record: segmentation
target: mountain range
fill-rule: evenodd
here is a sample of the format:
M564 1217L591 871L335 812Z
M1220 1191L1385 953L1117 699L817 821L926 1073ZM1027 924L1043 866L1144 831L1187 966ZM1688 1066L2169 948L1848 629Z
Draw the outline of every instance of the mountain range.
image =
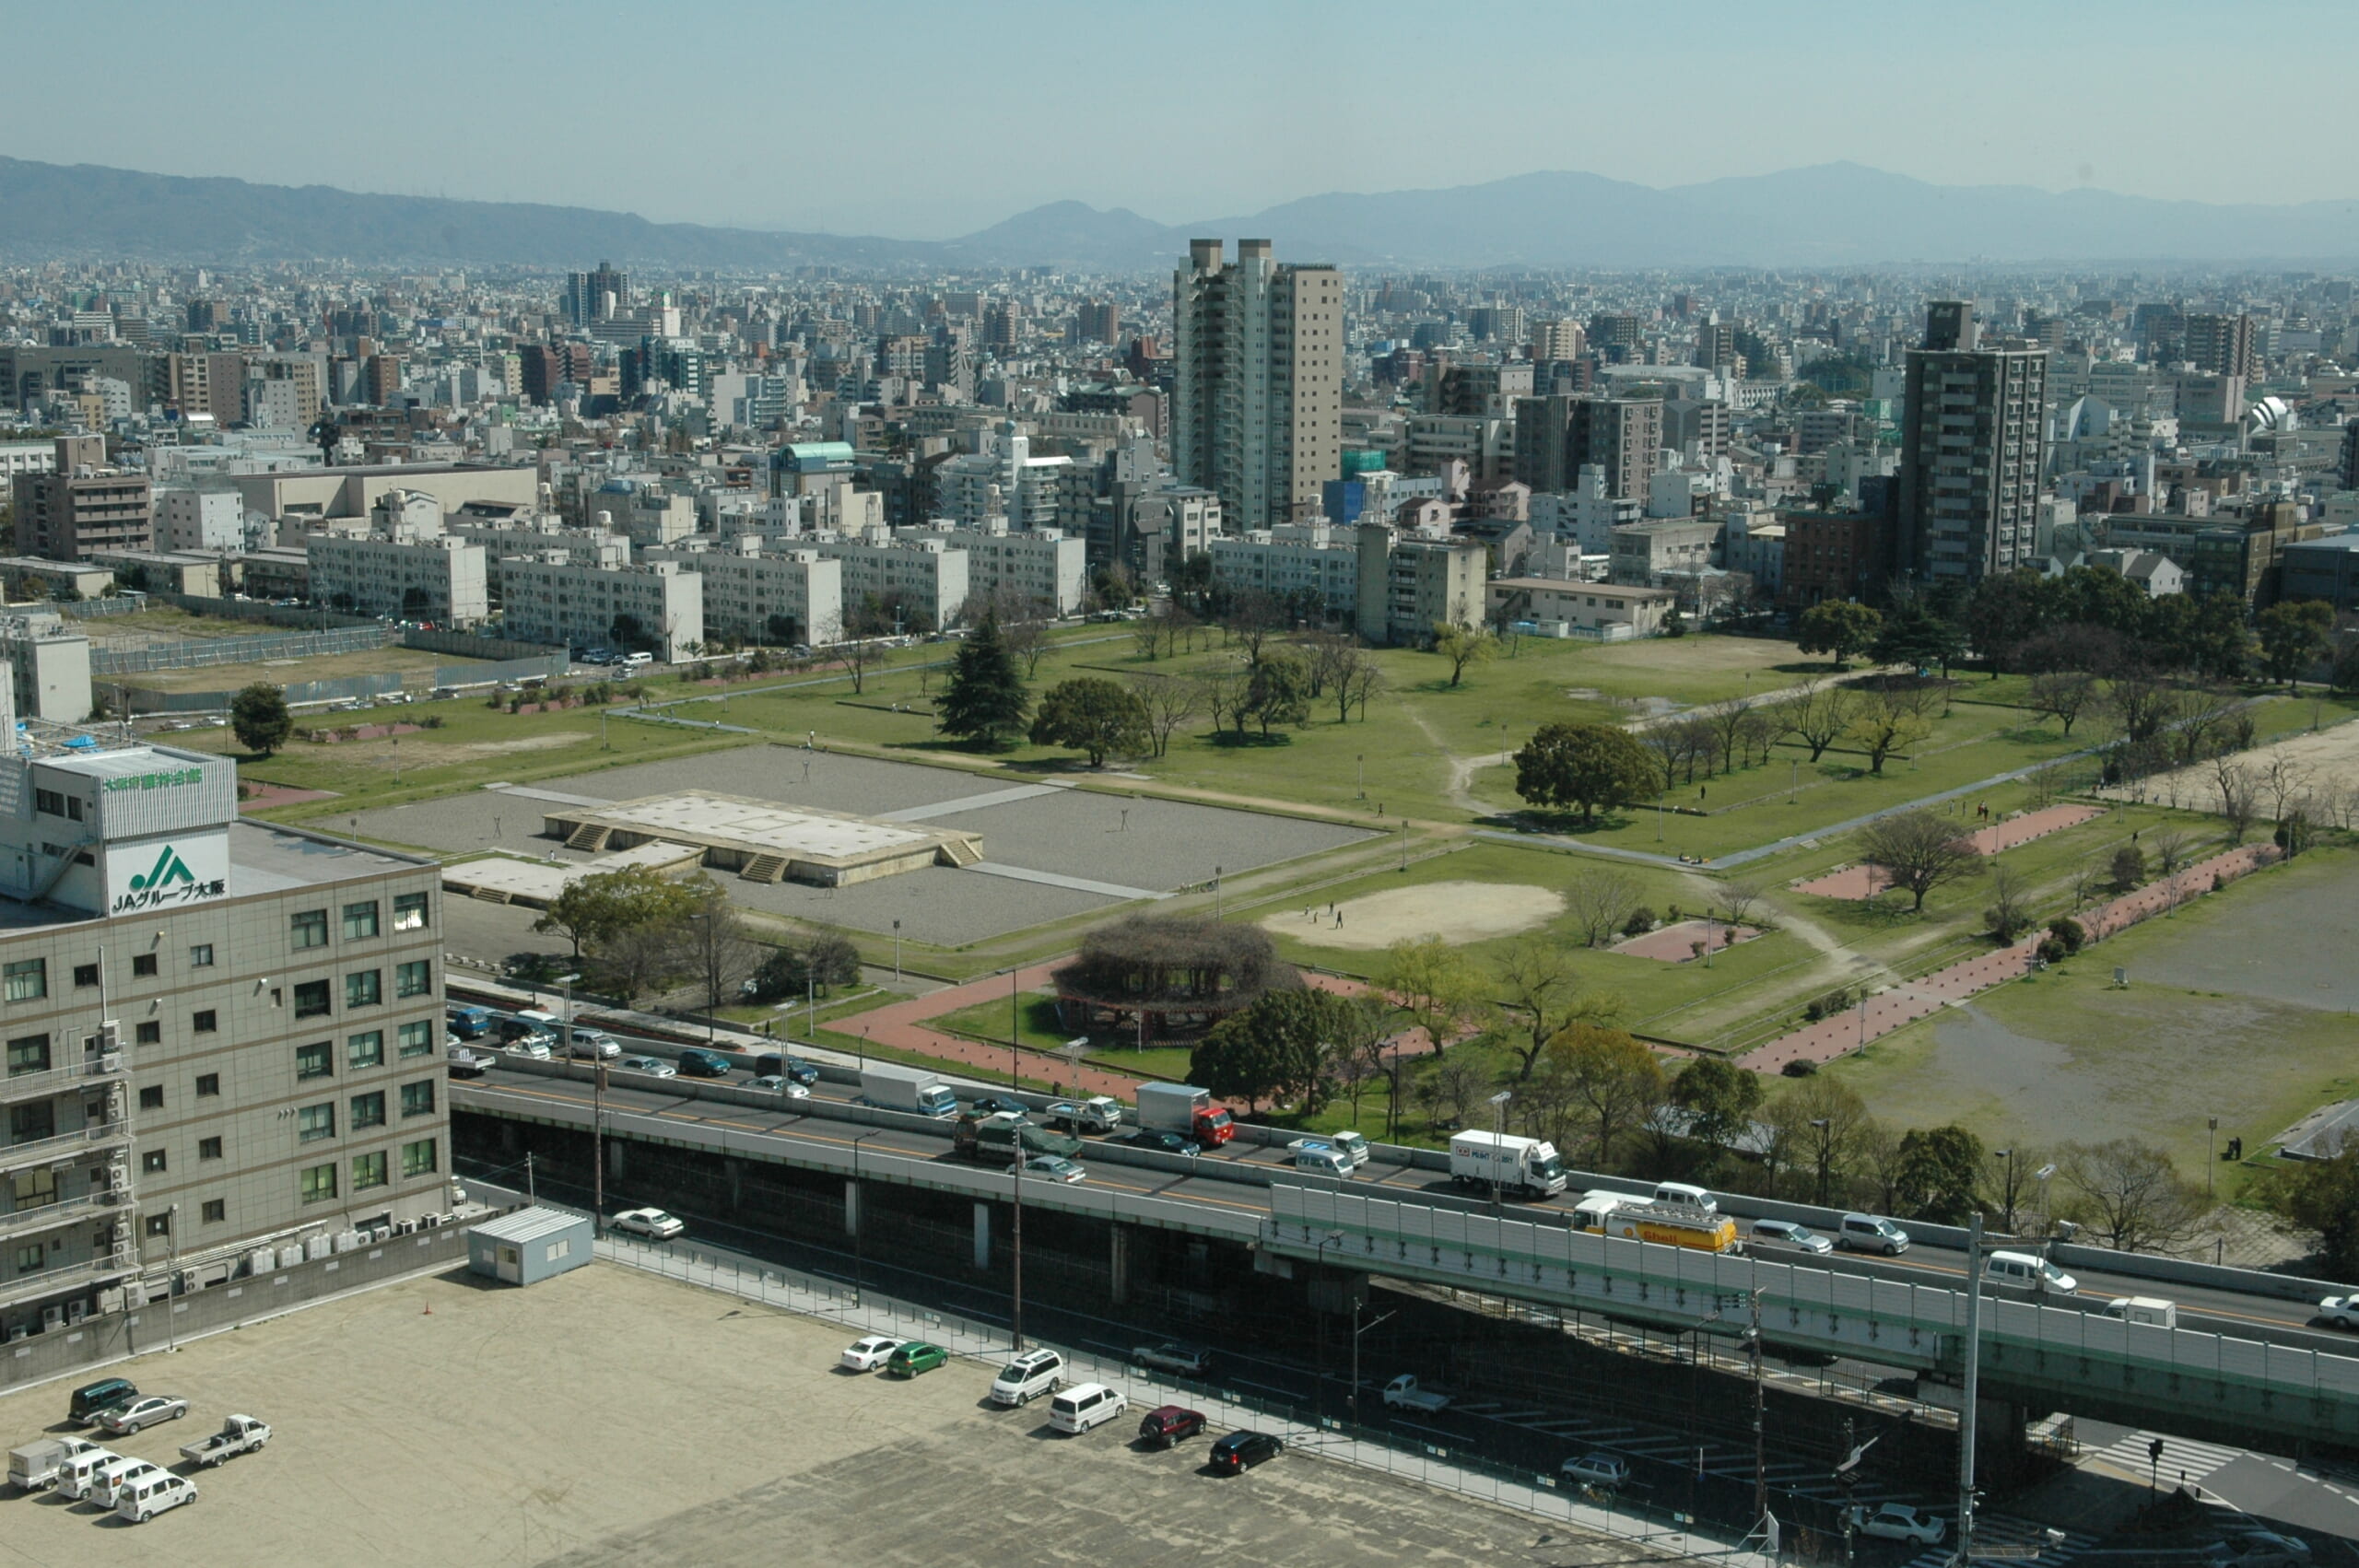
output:
M1194 235L1269 237L1284 259L1422 267L1829 267L1910 263L2344 263L2359 257L2359 199L2274 205L2160 200L2088 189L2052 193L2022 186L1944 186L1846 162L1662 189L1578 171L1539 172L1448 189L1320 193L1241 216L1166 226L1130 211L1053 202L954 240L922 241L651 222L631 214L568 206L359 193L322 186L292 187L0 158L0 260L134 259L219 264L336 258L362 264L583 266L602 258L625 265L763 271L822 264L899 270L1031 264L1124 271L1171 267Z

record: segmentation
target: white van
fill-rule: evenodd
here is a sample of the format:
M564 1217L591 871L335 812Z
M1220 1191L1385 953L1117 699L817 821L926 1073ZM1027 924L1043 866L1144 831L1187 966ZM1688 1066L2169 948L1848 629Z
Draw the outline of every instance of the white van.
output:
M157 1514L196 1499L197 1488L193 1480L170 1471L158 1471L153 1475L144 1476L123 1491L114 1507L118 1516L131 1522L145 1522Z
M1838 1246L1847 1250L1878 1253L1895 1257L1907 1250L1909 1245L1907 1233L1889 1219L1860 1213L1848 1213L1843 1217L1836 1237Z
M2121 1321L2173 1328L2177 1327L2176 1305L2168 1300L2141 1297L2124 1297L2111 1300L2103 1310L2104 1315Z
M137 1482L154 1473L161 1473L161 1468L146 1459L127 1457L102 1468L94 1476L88 1496L102 1508L113 1508L124 1486Z
M1992 1289L2024 1294L2070 1293L2078 1290L2077 1281L2043 1258L2031 1254L2003 1250L1991 1252L1986 1259L1983 1280Z
M1094 1426L1121 1416L1128 1405L1124 1394L1101 1384L1086 1383L1065 1390L1051 1399L1050 1426L1057 1432L1072 1434L1085 1433Z
M56 1488L63 1495L77 1501L88 1496L96 1475L107 1466L119 1461L123 1457L105 1447L93 1447L73 1456L60 1469Z
M988 1390L992 1401L1004 1407L1017 1407L1028 1403L1032 1398L1057 1389L1065 1365L1061 1355L1052 1350L1038 1349L1017 1355L1006 1364Z
M1653 1195L1653 1202L1691 1211L1703 1215L1717 1214L1717 1200L1708 1190L1698 1186L1677 1182L1658 1183Z

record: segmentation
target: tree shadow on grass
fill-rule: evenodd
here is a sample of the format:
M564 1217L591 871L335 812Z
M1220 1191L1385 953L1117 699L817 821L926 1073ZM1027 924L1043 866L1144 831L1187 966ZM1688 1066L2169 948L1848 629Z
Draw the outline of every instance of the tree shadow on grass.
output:
M1223 730L1210 738L1210 743L1216 746L1232 749L1273 748L1291 744L1293 737L1289 731L1276 731L1266 735L1251 731L1240 734L1233 731Z

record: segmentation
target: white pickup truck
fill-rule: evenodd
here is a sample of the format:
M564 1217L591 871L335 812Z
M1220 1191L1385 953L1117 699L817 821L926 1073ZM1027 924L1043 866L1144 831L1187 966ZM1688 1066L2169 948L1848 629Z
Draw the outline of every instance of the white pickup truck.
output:
M1122 1126L1122 1106L1109 1096L1099 1095L1075 1100L1059 1100L1049 1105L1044 1114L1049 1125L1075 1133L1111 1133Z
M1430 1413L1449 1408L1453 1397L1444 1392L1421 1387L1415 1375L1403 1374L1397 1376L1384 1387L1383 1402L1389 1408L1407 1409Z
M199 1443L183 1445L180 1451L183 1457L202 1468L215 1467L236 1456L261 1449L271 1439L272 1430L267 1424L251 1416L234 1414L228 1417L219 1432Z

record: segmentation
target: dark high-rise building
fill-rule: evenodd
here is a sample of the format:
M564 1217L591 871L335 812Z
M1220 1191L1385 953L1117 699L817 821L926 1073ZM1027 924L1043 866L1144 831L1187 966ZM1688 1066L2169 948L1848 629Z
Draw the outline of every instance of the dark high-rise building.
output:
M1641 497L1646 493L1663 439L1663 404L1660 400L1600 398L1556 393L1518 400L1516 405L1514 478L1541 493L1573 491L1583 467L1594 465L1603 469L1609 496Z
M1908 351L1899 486L1897 566L1930 582L1973 582L2031 563L2044 457L2045 349L1981 349L1970 303L1939 300L1929 307L1926 346Z
M2345 489L2359 489L2359 420L2344 426L2344 434L2341 441L2339 475L2341 487Z
M620 312L630 303L628 275L613 268L610 263L602 261L593 272L569 274L563 307L567 321L579 327Z
M2224 376L2238 376L2250 381L2256 371L2254 324L2248 313L2233 315L2196 312L2185 316L2185 355L2199 369Z

